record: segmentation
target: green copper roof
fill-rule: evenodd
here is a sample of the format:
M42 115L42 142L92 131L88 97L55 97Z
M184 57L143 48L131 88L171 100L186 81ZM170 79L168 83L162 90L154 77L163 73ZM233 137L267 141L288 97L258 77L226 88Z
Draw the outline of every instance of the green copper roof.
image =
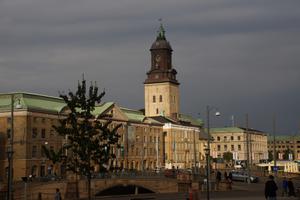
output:
M103 103L99 105L96 106L94 111L93 114L96 115L100 115L104 113L108 109L115 104L113 103L115 102L106 102L104 103Z
M225 127L221 128L210 128L210 131L211 133L216 132L243 132L244 130L238 127Z
M65 106L66 105L63 100L63 99L57 97L53 97L44 95L28 93L24 93L18 92L20 93L12 93L0 94L0 111L4 111L2 112L9 111L11 108L11 98L12 94L14 97L14 101L15 101L14 105L15 110L19 110L17 109L24 110L32 110L48 112L53 112L57 113L61 111Z
M129 121L143 122L145 118L145 115L144 117L143 112L139 111L126 108L121 108L121 111L125 113L124 114L128 117Z
M298 135L275 135L275 140L284 141L300 140L300 136ZM273 140L274 136L273 135L269 135L268 138L268 140Z
M203 126L203 124L204 124L202 119L192 117L192 116L187 115L183 114L179 114L179 120L181 121L190 123L191 125L198 126Z
M246 132L248 129L249 133L253 133L258 134L266 135L266 133L262 131L257 130L249 128L247 129L243 127L225 127L221 128L211 128L210 131L212 133L229 132L233 133L237 133Z

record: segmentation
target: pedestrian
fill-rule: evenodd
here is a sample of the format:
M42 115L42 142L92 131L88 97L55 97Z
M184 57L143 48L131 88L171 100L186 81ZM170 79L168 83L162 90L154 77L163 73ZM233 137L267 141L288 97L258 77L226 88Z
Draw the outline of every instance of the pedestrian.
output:
M217 171L216 176L216 186L218 190L219 188L219 184L221 180L221 177L222 175L220 171Z
M230 170L228 177L229 181L232 182L232 172Z
M62 200L61 195L59 188L56 188L56 191L54 200Z
M274 176L273 175L269 175L269 179L265 184L265 198L268 200L276 200L276 192L278 189L278 188L274 180Z
M290 196L294 196L295 197L296 196L295 192L294 185L291 178L290 177L287 183L288 187L288 194L289 198Z
M288 192L288 182L286 178L287 177L284 177L282 183L282 196L287 196Z
M227 172L225 170L224 175L224 179L227 180L228 178Z

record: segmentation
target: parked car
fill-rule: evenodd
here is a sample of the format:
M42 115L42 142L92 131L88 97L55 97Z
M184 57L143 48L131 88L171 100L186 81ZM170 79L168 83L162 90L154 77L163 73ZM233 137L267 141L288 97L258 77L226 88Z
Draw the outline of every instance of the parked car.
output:
M248 178L250 178L250 182L253 183L255 183L259 181L259 178L256 176L250 175L250 177L249 177L247 172L243 171L234 171L230 172L232 173L232 180L235 181L243 181L247 182L248 180Z

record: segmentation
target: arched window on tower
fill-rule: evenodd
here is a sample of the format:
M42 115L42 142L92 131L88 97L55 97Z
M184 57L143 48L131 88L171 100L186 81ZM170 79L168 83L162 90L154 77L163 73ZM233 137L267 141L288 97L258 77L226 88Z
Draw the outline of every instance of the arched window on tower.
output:
M153 97L153 103L157 102L156 101L156 97L154 95Z
M163 98L162 100L162 95L160 95L159 98L159 102L162 102Z
M159 109L157 108L156 110L156 114L159 114Z

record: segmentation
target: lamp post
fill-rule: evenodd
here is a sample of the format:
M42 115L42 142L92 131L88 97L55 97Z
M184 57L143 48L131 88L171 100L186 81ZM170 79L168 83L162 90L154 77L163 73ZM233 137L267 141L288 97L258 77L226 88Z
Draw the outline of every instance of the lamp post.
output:
M207 148L205 150L207 166L206 168L207 178L207 200L211 199L210 198L210 194L209 192L210 186L210 154L210 142L211 138L210 133L210 111L218 108L212 107L210 107L209 104L206 108L207 114L207 138ZM216 112L215 114L216 116L220 116L220 112Z
M276 118L274 113L273 120L273 154L274 164L273 169L275 178L277 175L277 167L276 158L277 160L276 155L277 157L276 152L276 146L275 142L276 142L275 136L276 130Z
M13 151L14 137L14 114L15 98L15 94L12 94L10 95L11 99L11 104L10 111L11 115L10 124L11 128L9 140L9 147L8 145L7 150L8 166L9 164L8 169L7 192L7 200L13 200L13 157L14 149ZM20 98L16 106L17 110L18 109L22 108L22 105L20 103Z
M13 167L12 169L13 161L13 150L11 145L7 147L7 152L6 150L8 162L9 167L8 165L8 178L7 182L8 180L7 187L8 187L7 190L7 200L11 200L13 199L12 196L12 191L13 187L12 183L13 175Z
M210 173L209 175L210 171L209 169L210 167L210 158L209 160L210 154L210 148L205 148L204 151L205 151L206 159L206 178L207 182L206 180L207 190L207 200L211 199L210 198L210 194L209 191L210 187L209 186L209 177Z
M7 184L8 189L7 196L7 200L13 200L13 156L14 150L13 152L14 134L14 101L15 97L13 93L11 96L11 121L10 119L11 125L11 129L10 134L9 145L7 149L8 167L8 186Z

